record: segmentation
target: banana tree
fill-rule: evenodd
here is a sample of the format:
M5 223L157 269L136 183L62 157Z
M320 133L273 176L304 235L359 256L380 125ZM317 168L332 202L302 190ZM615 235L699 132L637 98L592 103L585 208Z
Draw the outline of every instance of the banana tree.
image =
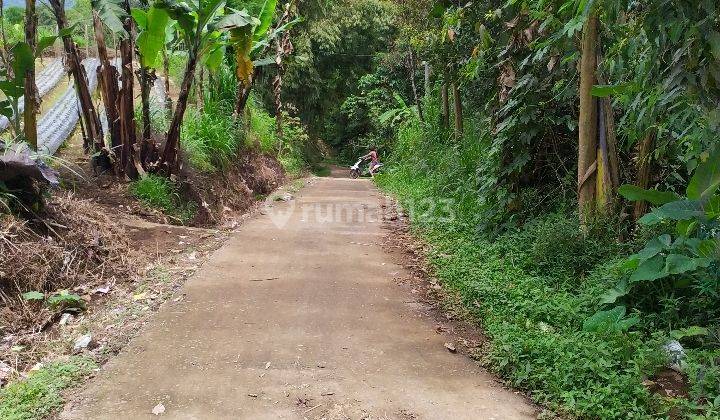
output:
M190 91L199 59L202 55L204 46L207 46L216 35L210 26L224 4L224 0L200 0L196 2L177 2L173 0L158 0L153 7L166 11L169 17L177 22L183 40L188 49L188 59L185 69L176 106L166 138L164 149L157 163L158 169L167 173L175 172L179 166L178 149L182 120L186 109Z
M138 31L136 45L140 61L139 77L141 88L142 119L143 131L143 144L141 148L141 161L145 161L152 146L151 133L150 106L150 93L151 85L156 78L155 70L160 62L160 54L164 49L166 41L166 34L170 18L166 10L158 7L151 7L146 10L136 8L131 11Z
M50 36L46 37L42 37L38 42L34 50L25 42L17 42L10 50L7 58L9 67L0 69L0 91L2 91L6 99L0 100L0 115L7 117L16 136L22 133L20 118L19 105L20 98L23 96L26 84L26 74L34 65L35 58L39 57L47 47L53 44L58 36ZM30 145L33 149L37 149L37 144L30 141ZM62 35L68 33L67 31L60 34Z
M39 106L39 96L35 80L35 62L34 58L28 62L25 72L24 95L25 100L24 117L24 131L26 140L36 151L38 146L37 129L37 117ZM25 21L25 41L29 48L33 57L37 46L37 15L35 11L35 0L26 0Z
M252 84L257 72L252 59L263 53L269 47L269 40L264 38L270 28L278 0L265 0L260 13L258 17L252 17L244 10L233 14L235 20L247 23L241 26L228 27L230 36L229 43L233 47L236 63L236 75L239 82L239 86L235 109L236 117L241 114L248 99Z
M83 66L82 66L76 46L69 31L65 31L68 27L68 21L65 12L65 0L49 0L49 2L56 20L59 32L63 34L62 38L69 65L70 71L74 79L74 83L78 97L83 121L87 136L84 141L85 150L96 149L101 149L103 146L103 137L101 124L89 90L87 75Z
M117 106L119 91L118 86L119 74L117 68L111 64L108 54L105 39L105 27L114 35L119 33L122 37L127 35L122 23L125 17L125 13L119 0L93 0L91 4L94 29L100 63L99 74L99 84L105 109L110 138L110 146L111 156L117 156L122 148L121 123Z

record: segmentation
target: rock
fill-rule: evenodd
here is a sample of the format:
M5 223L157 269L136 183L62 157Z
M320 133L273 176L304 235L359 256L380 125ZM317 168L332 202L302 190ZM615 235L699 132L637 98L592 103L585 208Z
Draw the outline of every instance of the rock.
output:
M74 320L74 316L72 314L68 313L64 313L61 317L59 324L62 326L64 326L70 323Z
M92 336L89 334L87 334L77 338L74 344L74 349L75 351L79 351L85 349L89 346L92 341Z
M107 286L97 288L95 291L95 293L100 294L105 294L109 293L111 287L109 286L111 285L105 285Z
M157 416L163 414L165 411L165 407L162 403L158 403L152 410L152 414Z
M0 387L4 386L9 380L9 379L13 374L15 371L11 366L6 363L2 361L0 361Z
M450 342L446 342L444 345L444 346L448 351L452 353L456 353L457 350L456 349L455 344Z

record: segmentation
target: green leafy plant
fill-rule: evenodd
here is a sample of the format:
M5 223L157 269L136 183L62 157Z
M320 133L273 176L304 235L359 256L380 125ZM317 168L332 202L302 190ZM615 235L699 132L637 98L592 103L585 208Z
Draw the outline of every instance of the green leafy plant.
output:
M52 295L47 300L48 306L52 309L62 311L80 311L86 309L86 304L83 298L66 290L62 290Z
M623 186L619 192L630 200L645 200L657 206L652 211L641 218L638 223L647 226L660 226L674 225L674 233L663 233L649 240L639 252L629 257L625 265L630 275L604 296L601 303L612 303L629 293L639 283L667 280L664 284L680 289L694 287L700 291L716 297L720 296L720 288L703 288L698 286L710 278L719 279L718 267L720 263L720 196L716 194L720 184L720 167L717 163L720 158L720 147L706 159L706 161L697 168L687 187L686 196L681 198L676 193L642 189L631 186Z
M0 390L0 418L7 419L31 419L46 418L64 404L63 391L91 373L96 366L95 362L88 358L82 357L73 357L67 360L56 361L35 372L31 372L27 378L11 383Z
M600 311L585 320L583 324L583 331L604 333L615 332L626 332L640 321L637 315L626 317L626 310L625 306L617 306L612 309L605 311Z
M37 291L31 291L22 294L23 299L27 300L28 301L44 301L45 297L46 296L42 293Z

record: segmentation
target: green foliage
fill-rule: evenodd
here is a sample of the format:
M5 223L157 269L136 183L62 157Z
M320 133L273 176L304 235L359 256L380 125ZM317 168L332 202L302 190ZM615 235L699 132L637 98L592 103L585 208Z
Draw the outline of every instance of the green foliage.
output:
M36 291L31 291L22 294L23 298L24 299L28 301L43 301L45 298L44 294L40 292Z
M83 310L87 307L83 298L75 294L70 293L66 290L62 290L52 295L46 300L49 307L55 310L65 311L72 310L76 311Z
M564 199L560 188L551 196L543 189L524 188L518 191L521 208L530 210L516 212L522 228L507 227L493 236L483 233L483 219L489 198L478 193L477 185L488 175L477 172L477 163L489 158L488 141L482 130L470 125L462 139L454 144L436 121L437 107L429 102L425 125L413 118L399 127L386 173L375 178L382 187L398 196L417 230L431 244L430 261L437 277L448 287L459 292L465 304L480 321L492 342L487 364L516 387L529 390L535 400L563 413L582 418L663 418L673 406L687 414L712 415L717 389L704 380L703 372L716 376L718 351L711 336L718 329L715 280L703 274L693 286L680 289L650 282L638 282L644 286L627 295L630 274L625 260L631 252L653 257L641 244L617 242L620 223L607 218L590 221L583 235L576 215L566 210L572 207L572 192ZM660 348L671 336L680 337L688 355L689 386L702 390L692 395L690 401L674 402L650 394L641 381L665 367L666 360ZM686 259L671 258L668 271L680 271L688 267ZM689 245L665 237L658 239L664 247ZM685 225L685 232L709 231L705 227ZM647 194L632 188L630 194L654 198L664 194ZM662 254L680 253L663 248Z
M242 131L235 125L231 112L225 107L206 102L204 108L200 111L194 108L189 108L183 121L183 128L181 136L181 146L191 164L197 169L206 172L212 172L224 169L239 151L239 147L242 143Z
M52 363L36 372L32 372L28 378L11 383L4 388L0 390L0 418L18 420L45 418L64 405L62 391L89 375L96 366L92 360L84 357L73 357L66 361L60 361Z
M297 113L312 136L324 139L332 145L342 146L340 136L343 129L342 117L339 107L344 99L358 92L357 82L362 76L371 71L375 63L373 53L386 50L396 32L392 22L394 6L389 2L378 0L367 1L351 0L342 0L327 8L321 3L306 4L302 11L304 20L297 25L293 37L295 53L286 63L286 73L284 78L283 97L297 109Z
M124 8L121 0L91 0L92 10L97 11L101 21L111 32L119 34L122 36L127 36L122 22L126 18L127 14ZM83 16L90 16L89 12ZM78 15L82 16L82 12L78 13ZM144 28L147 25L143 25Z
M292 177L299 176L308 168L308 145L310 141L308 134L298 118L284 114L284 138L282 142L277 133L276 119L261 107L261 106L252 96L248 104L249 124L247 131L246 146L251 147L257 147L264 153L272 154L277 156L285 171Z
M157 68L160 64L159 56L166 43L166 33L169 22L169 16L166 10L154 7L150 7L147 11L137 8L132 10L132 15L140 32L137 38L136 45L141 58L141 66L152 68Z
M181 198L177 187L173 182L166 178L154 175L147 175L147 176L131 183L130 190L133 195L148 205L159 209L172 218L181 223L185 223L194 217L196 210L195 205L190 202L186 202Z

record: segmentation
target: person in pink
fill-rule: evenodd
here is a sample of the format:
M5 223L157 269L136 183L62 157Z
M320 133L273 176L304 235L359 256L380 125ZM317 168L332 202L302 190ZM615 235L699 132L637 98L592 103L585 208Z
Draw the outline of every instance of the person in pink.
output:
M364 160L371 160L369 167L369 174L373 177L377 170L382 165L379 161L378 157L377 148L374 146L372 146L369 153L361 157Z

